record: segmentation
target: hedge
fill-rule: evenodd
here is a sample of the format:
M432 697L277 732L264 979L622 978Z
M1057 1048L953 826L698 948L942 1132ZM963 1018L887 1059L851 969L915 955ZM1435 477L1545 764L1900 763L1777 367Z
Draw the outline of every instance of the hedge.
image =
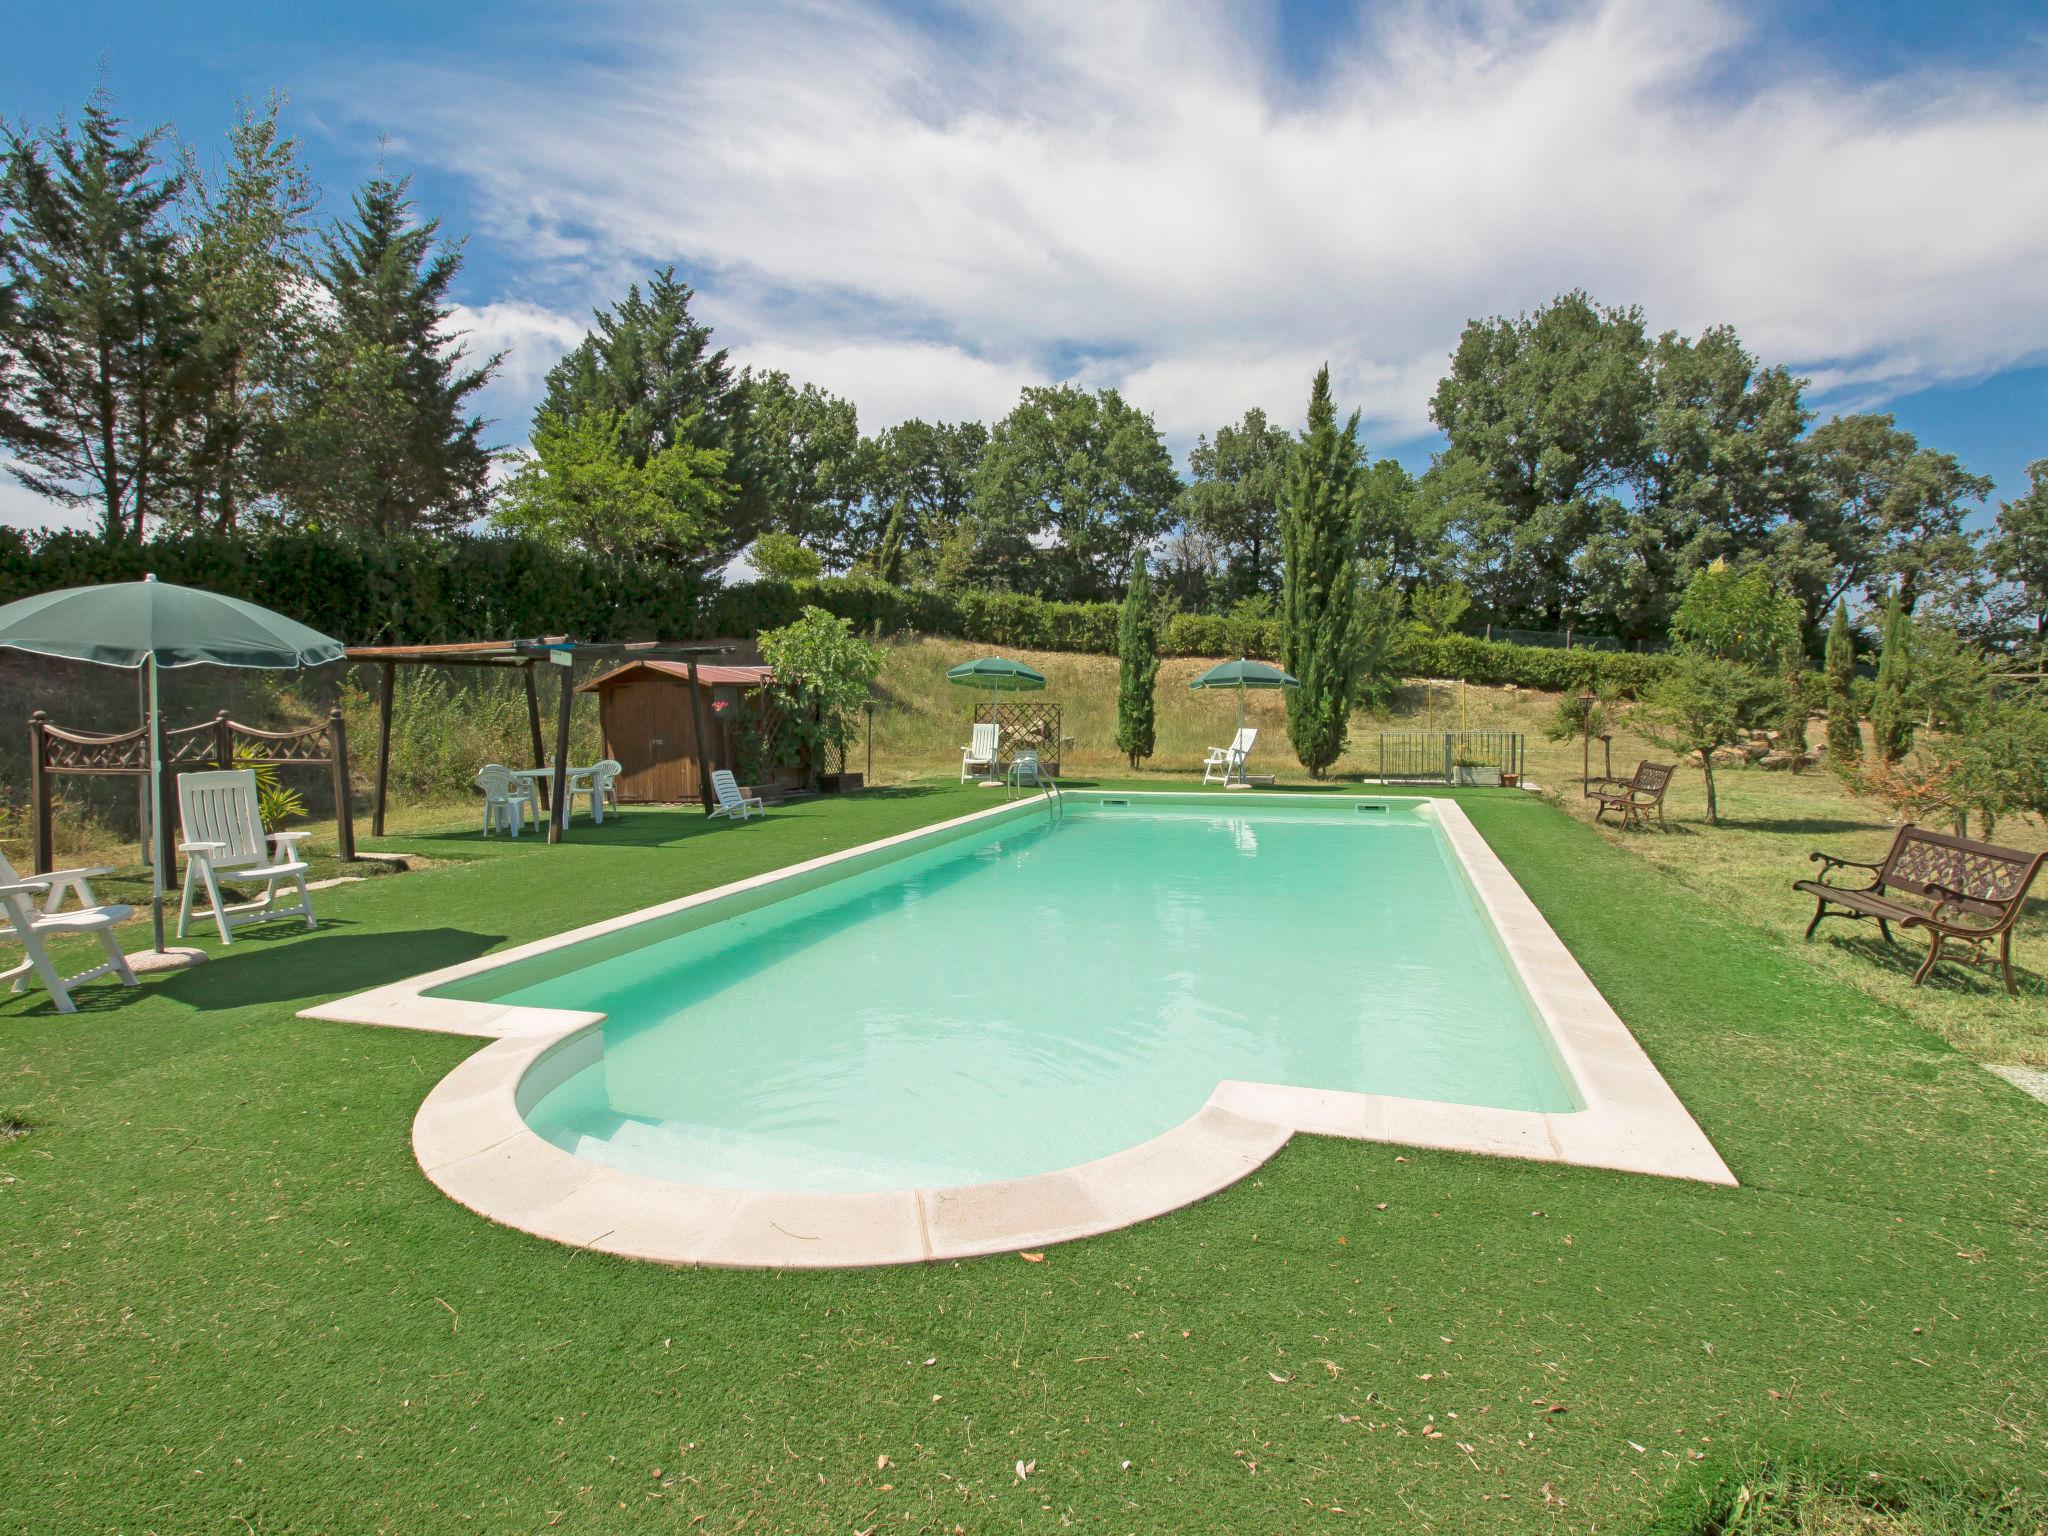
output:
M556 634L591 640L744 637L791 622L806 604L816 604L875 634L918 632L1019 649L1115 655L1118 605L1048 601L1017 592L905 590L859 575L796 582L762 579L717 587L662 562L572 552L531 538L485 534L378 538L296 529L235 535L190 534L116 546L90 534L0 532L0 602L68 586L139 579L144 573L264 603L351 643L424 643ZM1669 665L1662 655L1527 647L1461 635L1433 638L1415 628L1396 646L1395 662L1404 675L1446 677L1551 690L1638 693ZM1276 622L1256 616L1176 613L1164 625L1162 649L1169 656L1277 656Z
M263 603L350 643L427 643L562 633L585 639L608 640L694 633L706 586L663 564L574 553L530 539L464 534L443 537L395 536L376 540L304 530L235 535L199 534L154 539L144 544L111 544L92 534L60 533L28 538L9 530L0 541L0 602L64 587L140 579L144 575Z

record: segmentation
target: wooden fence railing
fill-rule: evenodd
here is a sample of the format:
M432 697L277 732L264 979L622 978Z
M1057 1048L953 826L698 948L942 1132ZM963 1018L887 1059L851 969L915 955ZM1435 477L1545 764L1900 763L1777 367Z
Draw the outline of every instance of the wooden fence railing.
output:
M346 726L337 707L321 723L294 731L268 731L233 721L225 710L207 722L163 731L163 779L148 803L160 827L170 827L175 817L174 775L181 768L328 768L332 778L339 852L344 860L356 857L352 811ZM52 824L54 779L61 776L132 777L147 784L149 755L146 726L114 735L85 734L54 726L42 710L30 716L30 791L35 869L39 875L54 868Z

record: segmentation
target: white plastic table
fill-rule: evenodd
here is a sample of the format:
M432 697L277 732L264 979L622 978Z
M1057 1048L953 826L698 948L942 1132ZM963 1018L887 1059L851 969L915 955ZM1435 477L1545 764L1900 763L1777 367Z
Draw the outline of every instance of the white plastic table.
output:
M592 792L596 767L577 767L572 765L568 768L564 788L564 795L572 806L575 795ZM537 786L544 784L552 786L554 778L554 769L549 767L510 770L510 776L525 783L534 790L533 803L538 824L540 797ZM592 794L593 822L600 825L603 818L601 798ZM564 823L569 818L565 812Z

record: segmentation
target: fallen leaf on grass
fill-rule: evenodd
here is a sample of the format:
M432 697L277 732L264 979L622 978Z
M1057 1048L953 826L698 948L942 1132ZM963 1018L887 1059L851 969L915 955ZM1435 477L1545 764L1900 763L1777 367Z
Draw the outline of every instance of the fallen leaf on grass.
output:
M1020 1251L1018 1256L1025 1261L1033 1263L1043 1263L1045 1255L1041 1252Z
M886 1453L878 1455L875 1463L877 1470L886 1469L890 1464L890 1459Z
M1020 1482L1027 1480L1036 1470L1036 1463L1034 1459L1029 1461L1019 1460L1015 1465L1016 1474Z
M1266 1373L1272 1381L1279 1384L1286 1384L1295 1379L1292 1375L1282 1374L1270 1370Z

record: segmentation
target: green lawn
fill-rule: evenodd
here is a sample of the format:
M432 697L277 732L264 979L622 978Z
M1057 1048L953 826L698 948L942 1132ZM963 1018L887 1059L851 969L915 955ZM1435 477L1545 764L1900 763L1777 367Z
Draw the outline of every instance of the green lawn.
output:
M562 847L480 840L467 823L370 845L429 855L433 868L324 892L320 933L276 924L201 969L147 979L139 995L92 985L68 1019L34 996L0 1004L0 1116L32 1127L0 1145L0 1239L6 1315L0 1526L28 1532L601 1530L756 1531L1629 1531L1758 1445L1837 1458L1889 1481L1923 1470L2018 1485L2048 1463L2048 1112L1861 991L1550 806L1508 791L1465 796L1475 821L1627 1020L1744 1183L1740 1189L1301 1137L1255 1177L1179 1215L1045 1254L885 1271L798 1274L674 1271L565 1250L486 1223L439 1195L411 1162L408 1127L420 1098L475 1041L294 1019L307 1004L991 802L987 791L948 787L801 803L748 827L707 826L691 812L635 811Z

